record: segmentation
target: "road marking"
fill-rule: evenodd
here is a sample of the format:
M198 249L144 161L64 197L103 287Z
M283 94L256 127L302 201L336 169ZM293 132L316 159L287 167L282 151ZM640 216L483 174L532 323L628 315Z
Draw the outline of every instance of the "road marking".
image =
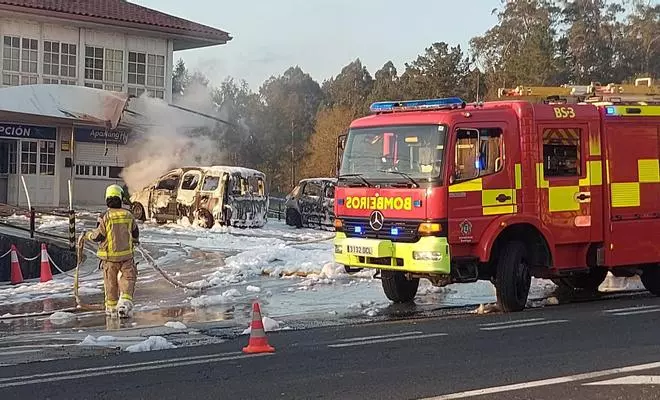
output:
M423 334L423 332L419 331L409 331L411 332L406 332L395 334L386 335L372 336L360 337L341 339L339 341L343 342L364 341L374 339L379 339L393 337L405 336Z
M244 358L254 357L251 355L245 355L239 352L223 353L186 357L163 359L154 361L106 366L61 371L55 372L4 378L0 378L0 388L13 386L26 385L34 383L82 378L90 376L96 376L104 374L117 374L126 372L141 371L156 369L175 367L181 365L191 365ZM263 353L263 355L268 355L273 353Z
M525 327L545 325L563 323L569 322L569 320L541 320L543 321L530 322L507 325L485 327L481 327L480 330L487 331L510 329Z
M647 306L639 306L623 308L613 309L604 310L605 313L618 313L630 311L635 311L649 309L660 309L660 306L654 305L649 305Z
M611 385L660 385L660 376L646 375L631 375L633 376L622 377L604 381L594 382L583 384L583 386Z
M447 333L434 333L432 334L414 335L385 338L383 339L368 340L356 342L345 343L331 344L327 347L336 348L357 346L373 344L406 340L410 340L427 338L443 336L447 336Z
M646 370L660 368L660 362L654 362L652 363L642 364L624 367L566 376L508 385L499 386L454 393L421 399L419 400L444 400L468 398L469 397L514 391L540 387L586 380L612 375Z
M1 352L0 356L13 355L24 354L29 353L33 353L43 351L40 349L28 349L24 350L6 351L2 351L2 354Z
M542 321L546 319L544 318L533 318L531 319L515 320L500 322L491 323L479 324L479 326L487 327L492 326L511 325L509 324L522 323L529 322Z

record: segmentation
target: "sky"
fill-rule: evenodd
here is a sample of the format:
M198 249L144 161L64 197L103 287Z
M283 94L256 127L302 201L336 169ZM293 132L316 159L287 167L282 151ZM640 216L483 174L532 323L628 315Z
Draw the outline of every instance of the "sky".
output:
M399 72L403 71L405 62L410 62L434 42L444 41L452 45L460 44L467 55L469 39L482 34L497 22L497 17L490 12L501 4L501 0L425 0L408 2L397 0L254 0L232 1L202 0L130 0L135 3L229 32L233 39L225 45L193 50L175 52L174 59L182 58L190 70L203 72L215 86L229 76L247 81L254 91L269 77L281 75L288 67L298 65L320 83L338 74L344 66L359 57L372 75L389 60L393 61Z

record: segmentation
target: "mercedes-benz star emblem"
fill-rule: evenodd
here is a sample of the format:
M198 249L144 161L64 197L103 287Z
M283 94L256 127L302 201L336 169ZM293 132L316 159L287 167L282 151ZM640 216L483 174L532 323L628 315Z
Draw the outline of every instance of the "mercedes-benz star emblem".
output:
M380 211L376 210L371 213L369 221L370 225L373 230L378 231L383 227L384 220L384 216L383 215Z

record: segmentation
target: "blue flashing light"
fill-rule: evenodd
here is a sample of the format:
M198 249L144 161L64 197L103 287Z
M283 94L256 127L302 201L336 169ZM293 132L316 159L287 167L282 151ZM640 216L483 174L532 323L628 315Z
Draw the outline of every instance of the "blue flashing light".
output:
M398 227L392 227L390 230L390 234L393 236L397 236L399 234L399 230Z
M416 200L413 202L413 206L417 208L421 207L422 203L421 200Z
M373 103L370 107L370 112L375 113L403 111L439 110L444 109L464 108L467 105L465 101L458 97L451 97L447 98L429 99L420 100L398 101L383 101Z
M616 113L616 108L611 106L605 107L606 115L615 115Z
M339 206L340 205L344 205L344 200L345 199L341 198L337 200Z
M362 233L362 227L360 226L355 226L354 228L354 232L360 234Z

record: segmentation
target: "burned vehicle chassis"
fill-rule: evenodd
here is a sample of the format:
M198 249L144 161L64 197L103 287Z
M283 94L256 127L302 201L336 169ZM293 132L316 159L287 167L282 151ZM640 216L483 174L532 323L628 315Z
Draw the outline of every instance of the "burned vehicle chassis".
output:
M161 224L187 218L189 223L208 228L216 224L242 228L263 227L267 220L268 198L265 193L265 175L259 171L236 167L214 166L212 167L186 167L169 171L154 182L131 196L132 210L136 218L143 221L149 219Z

